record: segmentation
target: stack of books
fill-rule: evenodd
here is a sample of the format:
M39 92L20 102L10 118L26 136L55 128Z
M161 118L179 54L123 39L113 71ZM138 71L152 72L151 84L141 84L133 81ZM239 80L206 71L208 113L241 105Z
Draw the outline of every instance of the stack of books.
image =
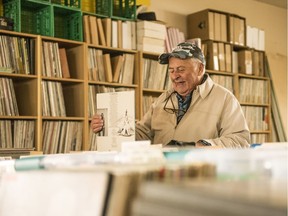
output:
M166 29L166 25L160 22L154 21L141 20L137 21L137 50L141 50L143 51L150 52L163 53L165 49L165 40L167 33Z

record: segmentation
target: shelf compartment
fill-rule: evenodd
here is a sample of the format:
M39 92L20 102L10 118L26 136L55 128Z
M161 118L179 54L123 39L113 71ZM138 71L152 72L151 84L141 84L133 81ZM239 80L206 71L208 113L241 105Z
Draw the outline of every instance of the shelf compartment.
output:
M14 21L14 30L19 32L23 32L27 33L44 35L48 36L52 36L53 31L51 6L43 1L39 2L28 0L24 1L16 0L7 0L3 2L4 10L4 16L11 17Z
M20 116L37 116L37 79L13 79L13 80L15 91Z
M54 5L53 7L53 11L54 17L53 15L54 21L54 37L68 39L70 40L83 41L82 28L82 15L81 11L78 10L65 8L60 6Z
M70 121L48 120L44 120L42 123L42 142L43 150L44 154L66 153L70 153L70 151L79 151L82 149L83 139L83 121L74 121L68 120Z
M63 92L66 110L66 115L69 117L84 117L85 108L84 103L84 96L83 98L84 92L84 83L77 83L63 82L62 85Z
M0 145L0 149L14 148L17 149L33 149L35 146L35 128L36 124L35 120L1 120L0 123L1 132L0 137L1 142Z

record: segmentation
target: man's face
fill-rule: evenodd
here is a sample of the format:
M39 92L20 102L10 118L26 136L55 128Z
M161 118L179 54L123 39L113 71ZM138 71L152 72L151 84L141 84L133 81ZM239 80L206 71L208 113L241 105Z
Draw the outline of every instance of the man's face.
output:
M195 89L197 85L199 85L203 76L203 73L204 65L202 64L198 61L194 59L189 59L183 60L178 58L172 57L169 60L169 72L170 78L172 81L172 85L175 91L179 94L184 97L188 95L191 91Z

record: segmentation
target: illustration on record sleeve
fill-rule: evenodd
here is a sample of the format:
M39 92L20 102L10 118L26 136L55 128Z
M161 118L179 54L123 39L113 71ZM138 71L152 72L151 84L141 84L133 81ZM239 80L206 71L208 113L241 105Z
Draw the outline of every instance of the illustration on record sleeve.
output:
M119 150L122 142L131 141L135 141L135 91L124 91L120 92L98 93L97 96L97 113L101 115L104 121L104 125L102 130L98 134L97 139L97 150L101 151L101 150L105 151L114 150Z

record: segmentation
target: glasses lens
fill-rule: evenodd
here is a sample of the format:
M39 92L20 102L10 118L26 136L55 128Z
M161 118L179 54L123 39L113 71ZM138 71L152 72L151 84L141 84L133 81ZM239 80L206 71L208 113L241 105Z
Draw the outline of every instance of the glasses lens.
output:
M172 97L171 99L172 94L176 93L174 92L170 94L168 98L167 98L163 108L167 113L172 114L173 114L178 112L177 108L176 110L172 99ZM171 102L173 108L167 108L167 104L170 99L170 103Z
M164 107L164 109L167 113L172 114L176 113L177 111L177 110L170 108Z

